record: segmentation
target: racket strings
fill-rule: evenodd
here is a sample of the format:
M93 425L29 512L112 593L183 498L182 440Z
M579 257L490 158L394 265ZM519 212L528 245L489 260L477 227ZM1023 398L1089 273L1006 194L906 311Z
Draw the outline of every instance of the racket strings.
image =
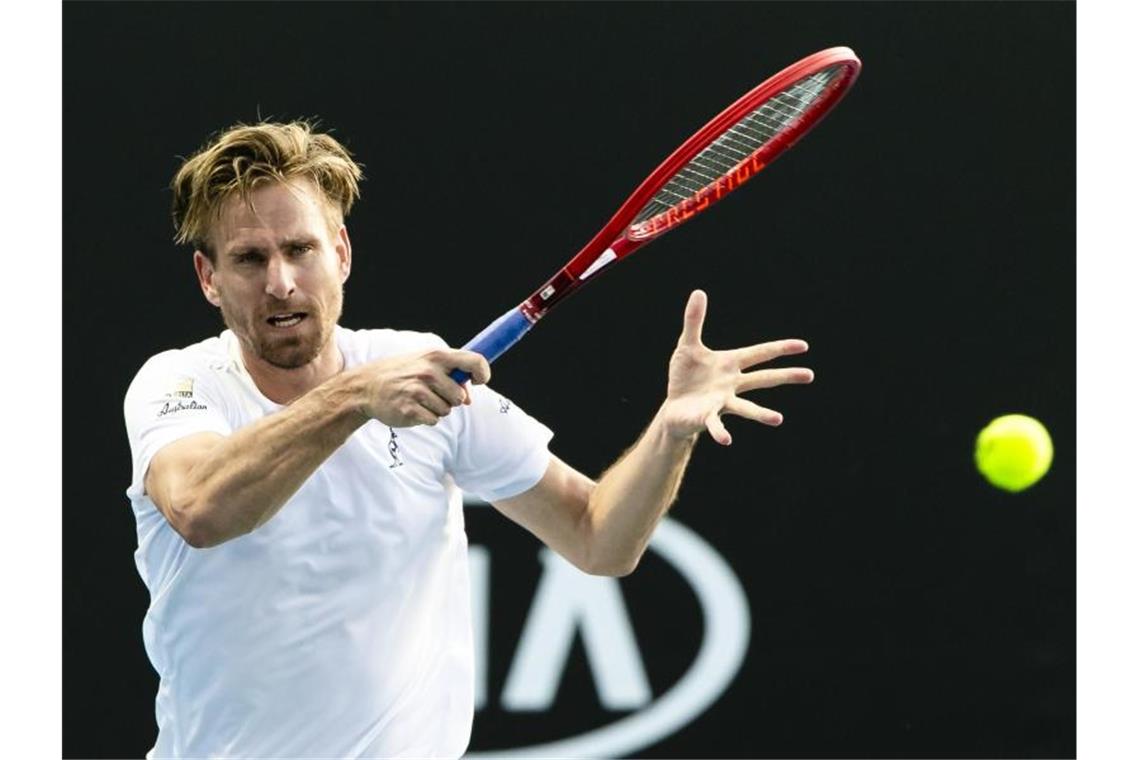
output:
M693 158L662 186L637 216L632 224L636 225L667 211L705 189L733 171L779 134L795 125L843 72L843 66L832 66L802 79L766 101L732 125Z

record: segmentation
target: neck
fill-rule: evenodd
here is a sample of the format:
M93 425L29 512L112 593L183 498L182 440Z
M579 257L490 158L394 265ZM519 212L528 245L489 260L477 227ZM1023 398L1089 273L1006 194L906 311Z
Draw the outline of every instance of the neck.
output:
M260 392L267 398L275 403L286 405L320 385L340 372L344 366L344 358L333 335L331 336L319 354L309 363L300 367L288 369L275 366L252 354L246 347L243 342L239 341L243 363L250 377Z

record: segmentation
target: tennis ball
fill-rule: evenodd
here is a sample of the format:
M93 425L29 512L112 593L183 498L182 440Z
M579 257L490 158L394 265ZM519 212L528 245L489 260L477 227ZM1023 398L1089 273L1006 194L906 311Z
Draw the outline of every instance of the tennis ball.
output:
M1011 414L998 417L989 423L979 434L976 441L975 459L978 470L994 486L1012 492L1022 491L1037 482L1049 469L1053 456L1053 445L1048 431L1037 419L1021 414Z

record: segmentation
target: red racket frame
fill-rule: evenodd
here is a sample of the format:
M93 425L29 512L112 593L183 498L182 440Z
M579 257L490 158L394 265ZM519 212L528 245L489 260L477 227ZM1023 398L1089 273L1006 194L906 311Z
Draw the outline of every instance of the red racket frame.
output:
M464 349L474 351L493 361L521 339L537 321L594 274L704 210L755 175L800 139L845 95L861 71L861 63L850 48L836 47L815 53L788 67L751 90L715 117L674 151L634 192L590 242L553 277L518 306L507 311L464 345ZM759 107L762 103L807 76L834 65L842 66L841 72L793 125L783 130L714 183L664 213L631 227L631 223L659 189L695 156L745 115ZM458 383L466 382L471 375L457 368L449 374Z
M771 163L812 129L846 94L861 70L861 62L852 50L846 47L834 47L813 54L784 69L755 87L721 112L682 144L653 171L630 196L605 226L555 275L518 307L534 323L584 282L588 271L608 249L614 254L602 267L621 259L709 207ZM826 91L803 115L797 123L778 134L717 183L679 205L683 210L647 229L645 221L631 231L630 224L645 205L671 177L733 124L767 100L807 76L835 65L843 65L843 70Z

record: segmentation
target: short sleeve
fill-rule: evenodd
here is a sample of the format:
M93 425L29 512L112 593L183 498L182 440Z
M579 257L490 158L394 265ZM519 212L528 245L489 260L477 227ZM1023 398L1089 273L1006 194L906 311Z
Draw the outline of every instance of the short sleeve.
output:
M553 432L502 395L484 385L469 385L473 404L462 408L465 419L458 433L453 475L457 485L465 491L490 502L518 495L536 484L544 474L550 461L549 442L553 436Z
M140 370L130 385L124 401L124 414L132 458L132 482L126 494L133 500L144 494L144 479L152 457L163 447L179 439L196 433L211 432L227 435L234 429L224 412L223 397L212 371L181 358L179 351L171 351L151 358Z

